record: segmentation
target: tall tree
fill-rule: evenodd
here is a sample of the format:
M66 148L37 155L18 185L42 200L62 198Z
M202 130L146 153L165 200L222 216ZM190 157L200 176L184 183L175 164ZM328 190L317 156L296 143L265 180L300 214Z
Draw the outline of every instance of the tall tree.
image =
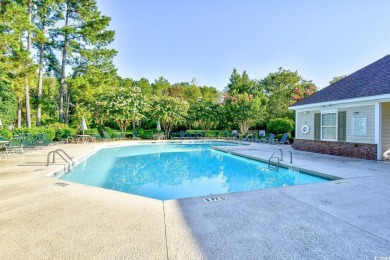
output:
M156 79L152 85L153 90L153 94L159 96L168 94L167 93L167 89L171 86L168 80L162 77L159 77L159 79Z
M141 92L141 89L137 87L133 87L127 88L121 87L118 91L112 92L108 94L107 98L108 102L106 109L107 109L107 113L112 119L116 121L121 131L124 138L126 130L130 124L134 121L140 120L144 118L145 110L147 108L147 104L144 97Z
M168 137L171 131L172 131L173 127L179 125L177 124L185 123L186 119L187 113L189 106L188 102L177 98L166 96L159 96L155 95L151 100L151 107L150 111L151 117L156 118L154 119L160 120L162 128Z
M36 113L36 126L41 126L42 106L41 108L42 99L43 79L45 71L45 62L48 67L53 69L58 66L58 62L53 49L53 45L51 34L54 33L56 23L61 19L61 5L63 0L35 0L36 9L36 13L33 20L34 23L38 29L36 32L34 44L37 50L39 71L38 74L38 88L37 92Z
M307 96L317 91L317 89L313 82L302 78L297 71L292 71L279 68L278 72L271 73L260 81L260 85L264 90L269 99L268 102L266 114L267 114L267 119L278 118L287 118L294 119L294 115L293 111L288 110L288 107L293 104Z
M239 74L235 68L234 68L229 80L229 82L224 91L230 95L231 95L247 93L248 94L256 94L259 90L259 85L257 80L251 79L250 79L248 74L244 70L242 75Z
M0 80L5 80L10 83L11 87L18 98L18 113L17 124L19 128L21 125L22 104L23 96L29 101L26 91L29 92L26 86L27 81L31 81L34 74L35 66L25 45L24 37L27 30L30 30L30 24L29 17L26 6L23 5L15 1L16 2L11 2L3 3L1 7L0 24L1 28L0 35Z
M266 99L258 97L254 97L250 94L245 93L233 95L225 94L225 102L223 107L226 118L230 121L235 123L243 134L247 133L250 127L252 127L263 120L265 116L264 111L266 107Z
M81 75L87 71L93 71L101 76L105 75L105 73L99 73L99 69L104 69L109 71L110 76L114 76L112 63L112 59L116 54L116 50L110 50L105 48L108 44L112 42L114 38L114 31L107 30L110 20L108 16L102 16L98 10L97 5L95 0L65 0L65 21L64 25L60 30L58 35L62 37L60 44L62 51L60 91L59 114L59 121L67 123L70 103L70 96L66 82L66 65L72 65L74 70L73 75L76 76Z
M334 78L330 81L329 82L330 85L335 83L341 80L347 76L345 75L340 76L332 77Z

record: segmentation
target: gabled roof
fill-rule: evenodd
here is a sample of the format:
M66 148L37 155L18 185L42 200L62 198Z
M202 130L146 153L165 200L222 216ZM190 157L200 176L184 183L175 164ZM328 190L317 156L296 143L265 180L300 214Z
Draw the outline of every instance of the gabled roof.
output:
M337 82L317 92L303 100L291 106L292 108L298 106L326 102L373 96L386 94L390 94L390 54L381 59L359 70Z

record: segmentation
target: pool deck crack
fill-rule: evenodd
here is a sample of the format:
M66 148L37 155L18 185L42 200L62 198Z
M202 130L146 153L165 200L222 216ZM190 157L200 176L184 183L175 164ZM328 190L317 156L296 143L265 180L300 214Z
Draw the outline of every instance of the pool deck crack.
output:
M290 195L280 190L277 192L279 192L287 197L288 197L295 200L300 202L308 206L325 214L341 221L362 231L370 234L374 236L387 242L390 242L390 241L385 238L382 237L367 230L353 224L334 215L320 209L316 207Z
M167 260L169 260L168 246L167 241L167 231L166 222L165 207L165 203L166 202L162 201L163 206L163 210L164 224L165 240L166 252Z

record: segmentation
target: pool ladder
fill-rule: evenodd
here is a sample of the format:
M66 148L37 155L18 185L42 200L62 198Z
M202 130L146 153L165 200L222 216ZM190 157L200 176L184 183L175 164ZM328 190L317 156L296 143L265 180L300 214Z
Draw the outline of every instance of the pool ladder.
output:
M282 149L279 148L271 155L268 161L268 169L275 170L275 171L279 171L280 162L283 161L283 153ZM292 152L289 150L285 151L288 152L290 155L290 163L292 163ZM280 152L280 157L275 156L275 155L279 150Z
M70 171L71 167L73 167L75 163L74 162L72 158L72 157L69 156L65 151L61 149L56 149L58 150L51 151L48 153L47 158L47 166L51 165L50 164L50 155L53 155L53 158L52 163L55 163L55 156L56 154L60 156L66 163L66 164L68 167L68 172Z

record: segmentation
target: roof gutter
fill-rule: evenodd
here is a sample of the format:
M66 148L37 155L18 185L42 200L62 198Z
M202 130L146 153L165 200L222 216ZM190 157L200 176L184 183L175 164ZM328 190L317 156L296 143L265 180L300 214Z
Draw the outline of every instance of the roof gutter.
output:
M292 110L304 109L314 107L325 107L327 106L341 104L359 102L369 101L384 102L390 102L390 94L386 94L384 95L380 95L372 96L357 98L348 99L338 100L323 102L307 104L305 105L291 106L287 109Z

